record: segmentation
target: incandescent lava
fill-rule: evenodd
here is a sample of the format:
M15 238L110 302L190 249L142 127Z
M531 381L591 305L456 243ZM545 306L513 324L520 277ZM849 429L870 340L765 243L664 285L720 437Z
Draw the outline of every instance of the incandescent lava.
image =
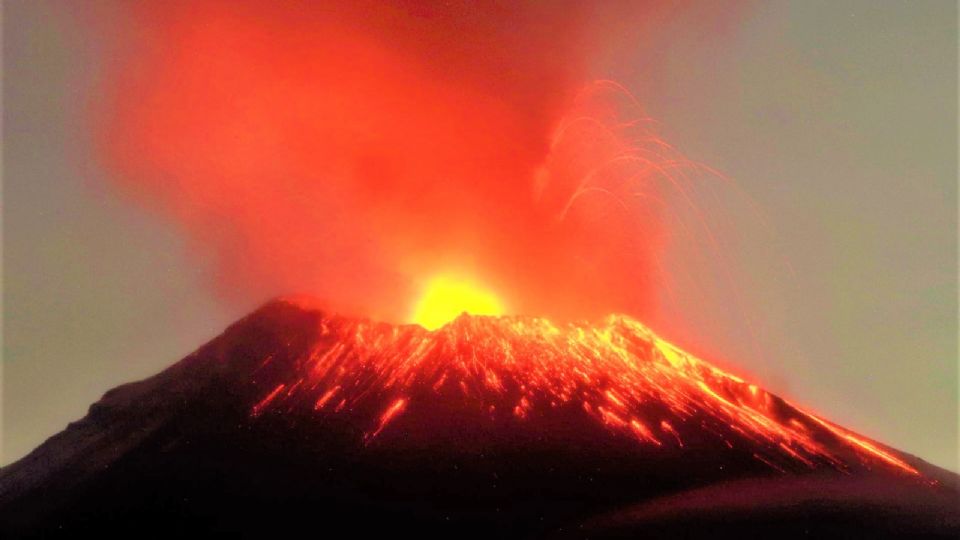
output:
M275 356L264 357L254 371L261 396L249 412L254 418L267 414L313 415L318 421L340 414L354 415L354 422L364 427L365 443L389 433L408 438L427 423L439 438L450 427L430 422L431 410L444 407L456 410L456 418L444 420L468 431L523 430L525 424L544 423L545 418L589 418L612 437L632 439L638 453L667 453L692 446L715 448L719 453L748 451L754 460L777 472L828 469L846 472L879 468L898 474L920 477L920 473L893 451L804 410L661 339L653 331L627 316L612 315L597 323L555 324L543 318L463 315L433 332L416 325L398 326L326 315L317 310L316 337L279 371L270 369ZM304 309L311 310L310 301L289 299ZM404 416L415 417L405 425Z

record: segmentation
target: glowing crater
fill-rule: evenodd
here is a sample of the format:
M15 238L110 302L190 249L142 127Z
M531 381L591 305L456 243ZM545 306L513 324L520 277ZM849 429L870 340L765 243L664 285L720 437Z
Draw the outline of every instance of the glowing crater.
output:
M444 275L431 278L426 284L421 295L412 312L411 321L429 330L433 330L441 327L463 313L497 316L502 315L504 311L502 303L495 294L468 279Z

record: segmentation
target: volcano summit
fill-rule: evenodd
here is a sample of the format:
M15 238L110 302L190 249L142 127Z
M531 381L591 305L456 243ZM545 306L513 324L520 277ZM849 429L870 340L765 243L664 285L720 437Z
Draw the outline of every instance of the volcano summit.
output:
M147 535L209 532L247 536L310 530L327 533L478 537L704 535L775 533L780 536L953 536L959 531L956 476L827 421L671 345L628 316L611 316L596 324L556 324L538 318L462 316L433 332L416 325L398 326L333 316L300 297L269 302L185 359L152 378L111 390L79 421L0 473L0 528L17 535L41 535L62 530Z

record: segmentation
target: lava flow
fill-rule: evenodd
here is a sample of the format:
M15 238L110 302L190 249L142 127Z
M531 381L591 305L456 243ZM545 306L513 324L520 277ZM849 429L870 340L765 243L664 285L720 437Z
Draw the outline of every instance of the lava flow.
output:
M494 430L505 425L517 432L549 426L561 431L582 420L614 438L633 441L636 453L649 454L702 450L746 454L767 468L784 473L820 469L848 472L878 469L909 476L922 475L895 452L822 419L738 377L690 355L662 339L642 324L622 314L611 316L596 324L579 323L555 324L543 318L475 316L464 314L433 332L415 324L399 326L331 316L310 307L304 300L286 301L316 314L316 336L282 362L282 371L271 371L273 356L261 359L255 371L260 398L250 413L256 419L268 415L306 415L319 421L349 414L363 430L363 441L369 445L389 435L400 438L442 408L454 412L433 423L433 429L459 429L458 438L464 439L463 430ZM539 438L567 435L541 432Z

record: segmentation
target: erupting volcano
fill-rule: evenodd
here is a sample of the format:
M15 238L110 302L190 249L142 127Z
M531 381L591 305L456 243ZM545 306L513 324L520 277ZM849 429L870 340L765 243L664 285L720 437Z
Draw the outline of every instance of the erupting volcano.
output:
M309 298L291 297L269 303L184 360L155 377L115 389L90 408L90 414L0 474L0 516L14 531L89 530L134 533L146 522L165 534L201 529L265 534L300 530L306 518L331 530L345 527L362 534L406 533L424 536L633 535L653 527L684 532L775 531L789 537L802 531L949 534L957 532L956 476L834 424L683 351L626 315L588 323L553 323L542 318L464 314L432 331L415 324L398 326L329 314Z
M603 67L610 50L642 48L651 62L670 46L641 36L675 3L395 1L171 2L99 2L82 8L100 59L87 111L93 157L108 186L182 235L184 276L199 268L211 296L238 313L279 294L305 293L268 302L189 356L153 377L112 389L79 420L0 473L0 535L194 536L204 533L264 538L315 536L418 538L638 537L955 536L960 529L957 476L846 428L666 341L654 328L692 350L723 351L710 343L725 319L754 331L734 278L736 255L717 236L750 226L712 218L699 199L714 200L721 215L723 174L688 159L666 142L637 99ZM696 30L697 41L717 46L716 36ZM788 79L777 89L813 90ZM629 55L639 78L647 60ZM148 330L171 331L151 318Z
M634 439L641 454L684 448L714 448L717 453L744 453L777 472L831 468L844 472L882 468L901 474L919 476L919 472L893 452L803 410L658 338L651 330L627 316L611 316L595 324L555 324L539 318L474 316L465 313L437 330L427 331L417 325L397 326L326 316L317 310L316 340L275 365L275 353L265 357L254 369L252 382L263 396L251 410L252 417L277 413L315 416L320 423L331 415L350 414L356 427L367 426L363 438L366 443L382 435L418 440L425 445L444 437L452 444L465 444L464 435L473 444L484 444L485 431L521 430L528 421L535 433L556 422L559 433L546 435L560 438L581 436L561 427L566 421L581 424L592 421L610 432L608 437Z

